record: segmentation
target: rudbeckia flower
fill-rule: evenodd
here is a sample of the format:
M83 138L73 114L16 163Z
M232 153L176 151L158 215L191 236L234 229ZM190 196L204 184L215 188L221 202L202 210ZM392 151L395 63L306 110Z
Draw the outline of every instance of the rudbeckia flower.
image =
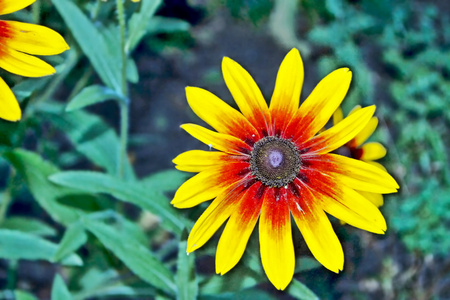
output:
M386 148L381 143L375 142L371 142L365 143L367 140L373 133L376 129L378 124L378 117L372 117L366 126L352 139L340 148L339 148L337 152L350 157L364 161L385 170L384 166L374 160L382 159L386 154ZM364 196L378 207L383 206L383 197L380 193L361 192ZM343 120L343 113L341 108L339 107L333 115L333 124L335 125ZM349 115L361 109L361 106L357 105L350 111Z
M368 124L375 110L374 106L360 109L331 128L318 134L340 105L348 90L352 73L346 68L339 69L326 76L299 108L299 101L303 78L303 64L298 50L294 49L287 54L280 67L269 107L254 80L239 64L227 57L223 59L222 68L224 80L241 112L234 109L206 90L194 87L186 87L187 100L193 111L216 131L193 124L185 124L181 126L187 132L216 151L193 150L182 153L173 160L179 170L199 173L180 186L171 202L177 208L189 208L209 200L214 199L195 224L189 235L187 246L188 253L202 247L221 226L224 222L228 220L218 244L216 256L216 273L224 275L238 263L243 254L250 236L259 219L259 236L262 265L268 278L277 289L284 290L294 276L295 258L291 224L291 214L305 241L315 258L324 266L335 273L343 269L344 257L342 247L333 229L326 213L364 230L381 234L386 231L386 223L379 209L357 191L366 191L380 193L395 193L398 188L397 183L387 172L362 161L330 153L351 140Z
M55 73L55 69L50 65L42 60L31 55L53 55L61 53L69 48L62 36L56 32L48 28L43 26L13 21L0 21L0 67L12 73L23 76L32 77L39 77L49 75ZM16 99L12 92L2 78L0 78L0 118L11 121L18 121L21 117L21 111ZM36 0L0 0L0 15L11 13L28 6Z

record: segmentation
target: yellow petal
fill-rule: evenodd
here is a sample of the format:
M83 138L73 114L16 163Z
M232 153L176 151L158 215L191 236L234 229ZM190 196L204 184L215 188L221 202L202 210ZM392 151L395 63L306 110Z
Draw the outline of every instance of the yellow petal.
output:
M381 207L384 203L383 197L382 194L366 192L362 191L356 191L359 193L364 197L371 202L377 207Z
M294 48L287 54L282 63L278 72L275 87L270 104L269 110L271 114L271 117L274 128L272 129L275 131L283 131L292 116L294 116L299 106L300 93L302 88L304 74L303 69L303 64L298 50Z
M319 130L323 128L330 119L333 114L340 105L346 94L350 85L352 74L347 68L341 68L331 73L321 80L309 96L301 105L297 113L296 117L292 119L286 130L286 137L291 138L292 136L294 142L301 143L313 137Z
M387 169L381 164L377 162L371 161L365 161L365 162L383 170L387 172Z
M11 90L1 77L0 78L0 118L5 120L12 121L17 121L21 119L21 110L19 105L14 95Z
M357 192L349 188L342 184L341 191L341 195L334 199L324 194L320 194L319 197L321 200L323 210L337 218L347 223L352 226L375 233L382 234L386 231L386 223L383 216L376 206Z
M241 140L233 136L215 132L207 129L201 126L194 124L184 124L180 126L183 129L195 138L199 140L207 145L212 148L229 153L241 155L250 153L251 149L248 145Z
M223 275L233 268L238 263L244 252L248 241L259 217L262 201L256 195L262 184L258 182L250 187L245 193L239 201L238 208L233 213L228 221L217 246L216 261L216 273Z
M189 253L194 251L204 245L236 209L236 206L238 195L226 191L219 195L209 206L200 217L195 224L189 235L187 243L187 252Z
M268 187L264 196L259 226L260 242L260 248L262 264L266 274L273 285L280 290L284 290L292 279L295 267L295 258L291 227L290 214L286 197L280 196L277 200L273 192L274 189ZM285 193L285 189L280 189L281 193Z
M270 116L267 104L260 90L249 73L238 64L238 63L227 57L224 57L222 64L222 70L225 82L239 108L242 113L258 131L261 134L268 131L270 123Z
M1 0L0 5L0 15L8 14L17 11L30 5L36 1L34 0Z
M363 144L373 133L376 129L378 124L378 118L376 117L372 117L368 123L362 130L361 132L356 135L352 141L352 146L357 147Z
M12 73L23 76L32 77L39 77L49 75L55 73L55 69L50 65L42 60L33 56L26 54L4 46L0 44L0 67Z
M387 152L385 147L381 144L377 142L371 142L365 144L361 147L362 153L361 157L359 158L362 160L377 160L383 158L386 154Z
M373 105L362 109L350 115L333 127L312 138L303 145L301 145L301 149L309 149L307 153L322 154L330 152L334 150L348 142L366 126L375 111L375 106Z
M250 139L255 143L260 137L258 132L241 113L234 109L213 94L203 89L194 87L186 87L186 94L188 102L194 113L220 133L231 135L240 138L241 140Z
M341 108L342 107L338 107L334 113L333 116L333 124L335 125L339 123L339 122L343 120L343 112Z
M223 164L227 157L230 157L230 155L223 152L209 151L196 150L193 150L182 153L175 158L172 162L176 164L176 168L182 171L191 172L199 172L207 169L211 167L216 166Z
M55 55L61 53L69 48L63 37L60 34L53 30L44 26L12 21L0 21L0 30L4 32L0 33L2 43L8 47L10 47L18 51L30 54L41 55Z
M343 269L344 259L344 254L340 243L327 216L319 205L314 204L318 202L313 193L307 188L303 186L299 189L301 192L301 198L290 201L290 210L298 227L299 228L306 243L311 252L318 261L329 270L337 273Z

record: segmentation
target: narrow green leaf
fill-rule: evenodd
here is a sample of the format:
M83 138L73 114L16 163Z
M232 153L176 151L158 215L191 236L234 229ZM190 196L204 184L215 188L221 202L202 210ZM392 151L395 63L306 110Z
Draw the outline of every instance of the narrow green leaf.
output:
M145 281L156 287L172 294L176 292L176 288L171 271L166 267L144 246L139 242L126 234L118 227L112 227L100 222L91 220L88 218L84 218L84 223L87 229L98 238L103 245L113 253L128 267L138 276Z
M75 193L72 190L55 185L48 180L48 176L59 172L58 168L50 163L45 161L35 153L24 150L16 149L18 150L8 151L3 154L3 157L9 161L14 167L18 173L22 176L26 183L28 188L36 200L50 215L55 221L64 224L69 224L75 222L82 211L77 210L61 204L57 201L58 199Z
M296 259L295 268L295 274L302 272L308 271L313 269L321 267L321 264L315 259L311 257L301 257Z
M195 256L193 252L189 254L186 252L187 246L187 240L188 234L187 229L183 230L179 244L178 258L177 265L177 273L175 277L175 282L177 286L177 299L182 300L187 300L196 299L198 294L198 284L196 276L195 267Z
M58 247L57 245L34 235L28 234L18 231L4 229L0 229L0 257L6 259L11 259L16 260L20 259L33 260L46 260L52 262L52 259ZM67 265L78 266L82 265L81 259L78 255L72 254L62 261L62 264Z
M33 219L28 217L19 217L10 217L5 220L1 223L0 228L7 229L16 230L24 232L41 236L53 236L56 234L56 230L48 225L37 219Z
M141 0L141 7L139 13L134 13L129 22L129 35L127 40L126 45L127 52L132 52L142 39L145 35L147 31L147 25L156 11L157 8L161 5L162 1L160 0Z
M117 57L114 56L103 36L97 28L72 1L66 0L51 0L69 28L83 51L89 59L98 74L105 84L116 91L120 94L124 94L121 88L121 74L119 66L117 63Z
M125 182L109 175L97 172L81 171L70 171L52 175L49 179L53 182L64 186L82 190L91 193L106 193L111 195L120 200L132 203L155 214L161 218L162 224L165 228L175 233L180 234L182 229L187 225L174 208L170 206L169 201L164 195L153 190L147 189L146 186L138 182Z
M52 288L51 295L51 300L68 300L72 299L72 296L69 291L64 281L58 273L55 277Z
M319 299L316 294L309 289L309 288L299 281L295 279L294 278L288 287L287 292L296 299L305 300L319 300Z
M66 111L71 111L83 108L87 106L99 103L104 101L111 100L126 101L118 93L111 89L107 87L98 85L92 85L85 88L70 101L66 108Z
M84 227L81 223L77 222L72 224L67 228L62 240L55 254L54 253L53 261L59 261L73 253L78 249L85 244L87 240L87 236Z

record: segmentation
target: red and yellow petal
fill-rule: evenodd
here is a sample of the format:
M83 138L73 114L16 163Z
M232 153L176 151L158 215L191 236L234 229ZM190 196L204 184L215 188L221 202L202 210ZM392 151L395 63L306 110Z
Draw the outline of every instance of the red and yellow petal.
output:
M218 166L226 164L230 162L236 162L240 161L240 157L232 155L223 152L211 151L195 150L191 150L186 152L182 153L175 158L172 162L176 164L176 168L179 170L189 172L200 172L205 170L211 167Z
M290 210L298 227L300 230L305 241L314 257L324 266L328 269L337 273L343 269L344 259L344 255L342 247L338 239L326 214L318 203L315 195L305 186L301 184L298 188L301 194L299 197L292 195L289 203Z
M253 143L260 139L261 137L258 132L242 114L230 106L213 94L203 89L194 87L186 87L186 94L188 102L194 113L220 133L231 135L236 137L244 141L250 141Z
M30 5L36 1L34 0L1 0L0 3L0 15L8 14L17 11L26 7Z
M323 210L341 220L355 227L363 229L372 232L382 234L386 231L386 223L383 216L376 206L353 189L342 182L339 177L331 177L311 169L301 170L301 178L307 178L305 183L318 199Z
M260 248L262 264L266 274L273 285L280 290L284 290L292 279L295 267L295 256L292 236L290 215L285 188L277 189L281 192L275 195L275 189L271 188L267 188L263 197L263 201L259 226L260 244Z
M310 95L300 107L298 111L287 127L283 137L290 138L295 142L301 144L309 139L322 129L339 106L344 98L350 85L352 74L346 67L335 71L326 76L316 87Z
M282 63L278 72L275 87L270 104L269 110L271 114L272 126L272 130L275 135L280 135L281 133L294 115L298 109L301 90L302 88L304 74L303 69L303 64L298 50L294 48L287 54Z
M230 163L232 164L222 165L218 167L211 167L201 172L189 179L180 186L175 194L171 204L178 208L187 208L195 206L201 203L212 199L234 184L238 182L244 177L240 174L245 172L248 167L248 163Z
M347 143L349 141L364 128L375 112L375 106L373 105L362 109L350 115L336 125L329 129L312 138L303 144L299 145L299 149L307 149L308 154L324 154L332 151Z
M327 175L331 177L338 177L343 183L352 188L363 191L383 194L388 193L395 193L399 187L394 178L388 173L363 161L358 160L335 154L327 154L315 156L305 157L302 164L308 168Z
M218 150L233 154L243 155L249 154L251 150L250 146L238 138L230 135L215 132L198 125L194 124L184 124L180 126L183 129L195 138L209 146Z
M242 196L236 209L232 214L225 227L218 244L216 256L216 273L223 275L233 268L240 260L243 254L249 239L253 231L260 214L262 199L258 195L263 187L261 183L257 182L250 187Z
M225 82L237 105L242 113L258 131L262 137L268 132L271 120L267 104L259 88L249 73L236 62L225 56L222 63L222 70Z
M230 216L237 208L237 202L240 197L240 193L232 188L224 191L213 201L196 222L189 235L187 243L187 253L190 253L203 246Z
M23 76L32 77L39 77L49 75L55 73L55 69L50 65L42 60L33 56L20 52L13 49L0 44L0 67L12 73Z
M44 26L12 21L0 21L0 42L4 47L8 47L24 53L39 55L53 55L61 53L70 48L60 34L53 30Z
M367 161L371 161L380 159L384 157L386 155L387 151L385 147L381 144L377 142L372 142L364 144L360 149L359 147L360 153L359 159Z
M21 110L19 105L14 95L8 85L4 81L0 76L0 118L5 120L12 121L16 121L20 120L21 116Z

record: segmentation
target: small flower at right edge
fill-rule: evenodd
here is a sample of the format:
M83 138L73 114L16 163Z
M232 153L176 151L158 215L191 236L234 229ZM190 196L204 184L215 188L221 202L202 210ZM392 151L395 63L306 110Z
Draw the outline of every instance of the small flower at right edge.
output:
M371 142L365 143L369 137L373 134L377 127L378 123L378 118L373 116L367 124L354 138L337 150L338 153L356 159L361 160L378 167L385 171L386 171L383 165L375 161L383 158L386 154L386 148L381 143L375 142ZM357 191L378 207L382 206L384 202L382 194L361 191ZM333 115L333 125L336 125L344 119L342 109L339 107ZM361 106L357 105L352 109L348 115L350 115L361 109Z

